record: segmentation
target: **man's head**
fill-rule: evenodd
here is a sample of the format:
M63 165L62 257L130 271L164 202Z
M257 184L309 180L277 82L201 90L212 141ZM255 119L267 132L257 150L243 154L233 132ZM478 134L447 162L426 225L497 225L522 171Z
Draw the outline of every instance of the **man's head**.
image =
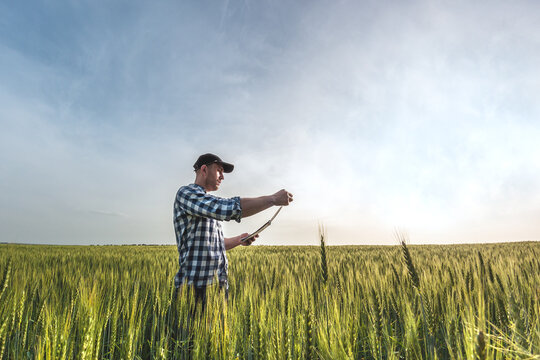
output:
M234 165L224 162L217 156L213 154L208 153L200 156L193 166L196 173L195 183L203 187L207 191L214 191L218 189L221 182L224 178L224 173L229 173L233 171Z

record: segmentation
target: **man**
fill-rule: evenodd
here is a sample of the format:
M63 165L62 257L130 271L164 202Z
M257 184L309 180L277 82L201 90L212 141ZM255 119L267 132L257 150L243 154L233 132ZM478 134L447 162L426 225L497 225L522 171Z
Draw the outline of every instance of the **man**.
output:
M271 207L287 205L293 200L293 195L283 189L272 195L249 198L234 197L229 199L221 198L208 193L217 190L224 179L224 173L232 173L234 165L224 162L216 155L208 153L200 156L193 166L196 174L194 183L180 188L177 193L174 204L174 223L180 268L175 277L175 287L177 291L183 284L192 285L195 295L196 302L201 302L204 310L206 299L206 287L213 283L216 274L221 288L228 294L227 274L228 262L225 252L239 245L251 245L255 238L250 239L243 242L240 240L250 234L246 233L230 238L224 238L221 222L233 220L240 222L241 218L253 215Z

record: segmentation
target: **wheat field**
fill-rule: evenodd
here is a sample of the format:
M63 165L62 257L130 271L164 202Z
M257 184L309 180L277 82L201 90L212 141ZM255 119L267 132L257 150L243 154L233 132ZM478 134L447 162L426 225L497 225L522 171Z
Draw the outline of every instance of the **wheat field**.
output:
M0 359L396 359L540 359L540 243L528 242L497 244L432 246L348 246L276 247L256 246L238 248L228 252L230 287L229 300L225 301L223 292L215 288L209 289L207 311L193 315L189 307L189 294L182 294L177 301L171 302L173 276L177 270L177 252L175 246L76 246L0 245Z

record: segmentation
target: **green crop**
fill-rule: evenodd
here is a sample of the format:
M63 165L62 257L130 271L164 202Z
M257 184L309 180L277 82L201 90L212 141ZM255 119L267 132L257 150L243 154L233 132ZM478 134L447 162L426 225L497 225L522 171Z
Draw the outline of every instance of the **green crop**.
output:
M181 359L191 357L198 359L540 359L540 243L521 243L433 246L326 246L323 238L320 247L277 247L255 246L228 251L230 290L229 301L217 287L209 288L206 312L190 317L189 294L182 294L171 304L173 277L177 270L177 252L175 246L64 246L0 245L0 359Z

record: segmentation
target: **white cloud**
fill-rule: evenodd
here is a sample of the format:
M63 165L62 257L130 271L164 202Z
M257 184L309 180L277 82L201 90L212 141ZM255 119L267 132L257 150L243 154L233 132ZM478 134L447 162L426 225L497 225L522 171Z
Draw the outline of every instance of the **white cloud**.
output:
M37 197L24 191L29 187L37 189L38 203L43 206L53 199L55 205L48 213L48 241L71 242L84 228L86 241L129 242L174 242L171 221L172 200L177 187L193 180L191 165L200 153L211 151L236 164L218 195L257 196L288 188L297 198L261 243L285 243L288 235L301 244L316 242L317 222L326 223L332 243L393 243L393 226L409 226L412 242L493 238L496 231L510 237L514 228L520 239L538 233L531 220L540 207L539 188L540 173L536 144L540 130L537 120L540 110L536 96L540 91L537 5L529 2L345 2L297 4L292 8L275 2L223 3L222 7L170 3L135 6L116 24L89 15L81 29L72 24L77 45L67 43L63 61L45 63L32 54L3 44L0 101L3 106L3 162L5 199L19 210L8 216L9 209L2 208L3 222L15 235L18 224ZM76 209L128 215L109 217L107 224L84 218ZM227 229L238 233L259 225L266 216L262 214L239 225L229 224ZM59 221L68 215L72 226ZM26 230L28 239L37 231ZM459 229L470 225L471 233Z

